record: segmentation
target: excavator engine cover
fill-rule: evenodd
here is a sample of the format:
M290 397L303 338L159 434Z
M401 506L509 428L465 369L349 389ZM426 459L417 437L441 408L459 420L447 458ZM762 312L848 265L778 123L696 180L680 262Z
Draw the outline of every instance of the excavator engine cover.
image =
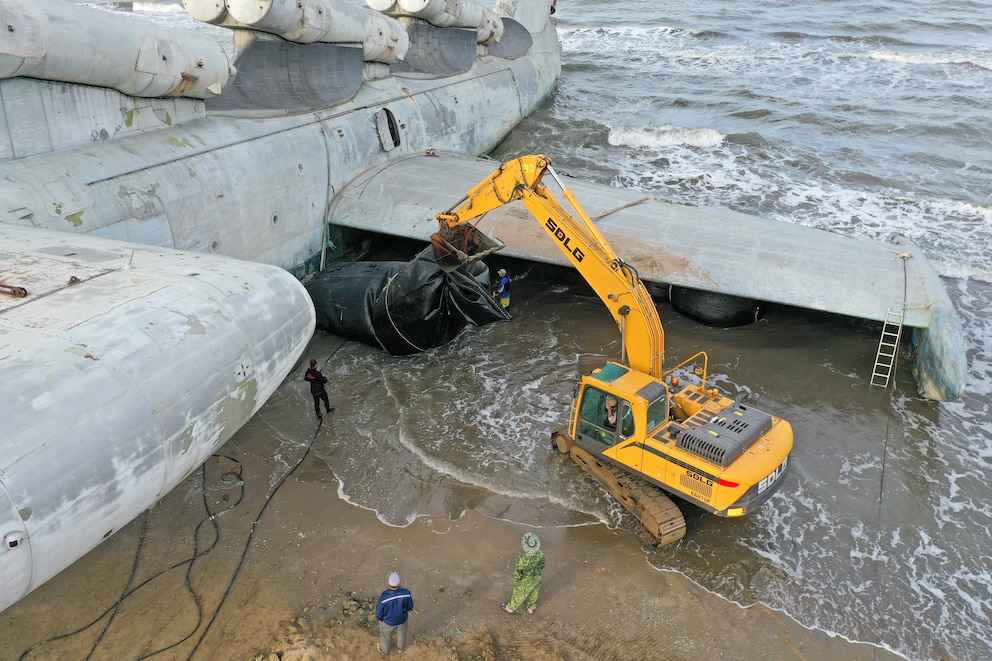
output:
M728 467L737 459L772 426L771 415L736 404L729 407L701 426L693 426L678 433L677 440L678 447L724 468Z

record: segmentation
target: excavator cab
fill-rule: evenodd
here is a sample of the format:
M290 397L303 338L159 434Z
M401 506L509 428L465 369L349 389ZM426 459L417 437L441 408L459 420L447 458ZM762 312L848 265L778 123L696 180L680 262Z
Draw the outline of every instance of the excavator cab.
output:
M574 395L573 409L575 413L569 433L584 445L592 443L588 449L595 451L602 451L615 445L635 444L668 421L668 389L663 382L618 363L611 362L582 378Z
M635 420L633 406L627 393L608 391L597 385L590 385L583 388L577 421L577 435L585 439L593 440L605 449L635 436L638 426Z
M620 399L605 390L594 387L583 389L577 422L577 436L592 440L606 447L612 447L616 442L619 431L617 422L620 418ZM629 411L629 406L624 401L625 406Z

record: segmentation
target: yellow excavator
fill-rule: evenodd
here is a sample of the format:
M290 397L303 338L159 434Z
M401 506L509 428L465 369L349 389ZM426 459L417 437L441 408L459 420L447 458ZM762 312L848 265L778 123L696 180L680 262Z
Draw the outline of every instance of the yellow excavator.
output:
M449 270L486 256L503 246L467 223L490 211L517 200L522 202L609 309L621 332L621 362L611 361L581 378L574 391L567 431L552 432L552 446L569 455L644 525L661 545L679 540L685 533L684 517L665 492L719 516L736 517L752 512L775 492L786 473L794 435L790 423L720 394L716 388L707 387L708 355L703 351L666 370L664 366L664 332L655 304L634 268L618 257L543 155L531 155L507 161L448 211L436 215L440 228L431 238L438 265ZM569 213L541 180L549 173L576 214ZM679 384L680 373L694 383Z

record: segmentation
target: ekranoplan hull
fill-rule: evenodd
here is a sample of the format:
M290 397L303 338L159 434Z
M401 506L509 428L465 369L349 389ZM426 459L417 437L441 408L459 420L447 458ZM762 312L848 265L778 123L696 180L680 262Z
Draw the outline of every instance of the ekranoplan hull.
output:
M437 28L419 23L422 44L407 57L421 62L419 71L404 63L364 62L361 45L291 43L260 33L237 34L237 73L221 95L208 98L142 98L106 89L19 77L0 81L8 138L0 147L0 222L133 241L150 245L224 255L276 265L300 274L306 262L324 248L325 222L333 195L363 172L391 159L432 149L478 155L492 148L521 120L549 96L560 73L560 47L548 11L549 1L520 3L514 34L520 42L504 57L476 43L475 32L462 28ZM454 62L427 57L434 42L460 56ZM108 16L97 14L93 21L104 26ZM320 106L322 95L337 101ZM130 20L120 31L133 30ZM101 43L114 43L110 34Z
M370 8L342 0L185 0L191 15L235 30L233 63L211 34L155 26L125 15L58 0L0 1L0 213L0 377L5 389L0 408L0 611L45 582L165 495L245 423L296 365L315 327L314 307L297 277L314 268L330 245L325 223L335 194L370 168L398 157L437 149L477 155L492 147L551 93L560 71L560 51L547 0L499 0L495 12L468 0L449 4L432 0L369 1Z

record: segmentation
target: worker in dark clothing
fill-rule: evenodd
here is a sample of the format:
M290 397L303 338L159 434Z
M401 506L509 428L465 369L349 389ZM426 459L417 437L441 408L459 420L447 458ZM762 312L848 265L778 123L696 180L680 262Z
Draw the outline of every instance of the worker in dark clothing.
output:
M323 418L320 408L320 403L322 400L327 413L333 412L334 408L330 406L328 396L324 386L328 381L317 368L317 360L311 360L309 369L306 372L305 379L310 385L311 391L314 401L315 412L319 420Z

